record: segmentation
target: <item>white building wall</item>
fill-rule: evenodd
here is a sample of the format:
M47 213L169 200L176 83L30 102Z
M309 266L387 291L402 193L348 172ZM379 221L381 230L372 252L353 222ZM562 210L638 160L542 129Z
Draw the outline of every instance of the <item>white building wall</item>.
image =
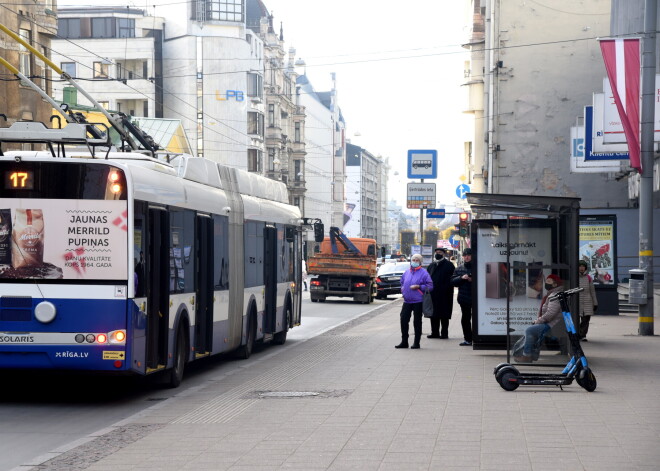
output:
M305 107L306 112L305 127L306 148L305 165L305 176L307 190L305 194L305 217L321 219L327 229L333 224L332 217L332 182L333 134L332 113L321 103L307 93L301 93L300 98L301 105Z
M155 117L155 84L148 79L155 75L154 64L155 45L153 37L141 37L146 33L145 29L163 29L163 19L159 17L128 17L135 20L135 38L116 38L52 39L51 61L60 67L64 63L76 62L76 70L74 79L78 78L77 82L98 102L107 102L108 109L145 117L143 103L147 101L149 117ZM132 60L137 66L132 79L126 79L126 83L115 79L120 78L117 64ZM105 62L108 66L108 80L94 80L94 62ZM63 101L63 89L71 86L68 82L54 81L52 85L52 95L55 100ZM63 18L83 18L91 15L78 11L67 14L63 11L59 16ZM77 93L77 105L92 106L91 102L80 93ZM130 110L126 104L122 107L118 106L118 102L125 102L133 99ZM143 72L142 62L147 62L147 74ZM78 43L84 43L84 49L79 48ZM101 16L118 16L110 13Z
M362 186L362 172L360 166L352 166L346 165L346 193L345 214L351 218L348 221L344 226L344 233L351 237L361 237L361 220L362 208L361 204L362 198L361 190Z

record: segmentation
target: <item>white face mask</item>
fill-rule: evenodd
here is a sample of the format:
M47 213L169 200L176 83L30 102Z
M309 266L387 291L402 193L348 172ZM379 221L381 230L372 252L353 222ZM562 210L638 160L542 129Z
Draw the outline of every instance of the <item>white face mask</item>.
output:
M417 268L420 267L421 263L418 261L412 261L411 263L411 267L413 268Z

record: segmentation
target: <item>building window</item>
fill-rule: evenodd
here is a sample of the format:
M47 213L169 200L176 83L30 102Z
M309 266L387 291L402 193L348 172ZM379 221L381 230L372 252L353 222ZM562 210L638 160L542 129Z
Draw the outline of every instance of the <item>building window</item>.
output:
M294 180L298 182L302 180L303 175L302 173L302 169L301 160L294 160L294 171L295 177L294 175Z
M71 18L67 19L58 19L58 34L61 38L76 39L81 37L81 23L79 18Z
M256 97L263 98L263 78L258 74L252 73L248 73L247 95L251 97Z
M107 101L98 101L99 105L106 110L110 109L109 108L109 102Z
M270 127L274 127L275 125L275 105L273 104L269 104L268 107L268 126Z
M91 23L91 38L110 38L114 37L113 18L92 18Z
M275 166L274 162L276 157L276 149L274 148L269 147L268 150L268 171L270 172L274 172L275 170L274 166Z
M262 169L262 151L257 149L248 149L248 172L254 172L261 173Z
M146 100L144 101L143 102L143 117L148 117L149 115L148 109L149 111L148 101Z
M131 38L135 37L135 20L126 18L116 18L117 26L117 38Z
M229 21L236 22L243 22L244 18L244 9L243 0L206 0L206 19L209 20Z
M94 62L93 65L93 77L96 78L108 78L109 74L109 65L102 62Z
M76 77L76 63L74 62L63 62L59 65L63 72L74 78Z
M264 133L264 117L261 113L255 112L248 112L248 134L252 134L257 135L263 137Z
M148 67L148 63L147 61L143 61L142 64L142 77L143 79L147 79L149 76Z
M301 142L301 123L299 122L295 122L294 125L294 142Z
M19 47L19 71L24 75L28 77L31 75L31 56L30 52L24 45L20 44ZM26 29L19 29L19 35L21 39L30 44L32 43L31 38L31 31Z
M294 205L300 208L300 197L294 197L293 200Z

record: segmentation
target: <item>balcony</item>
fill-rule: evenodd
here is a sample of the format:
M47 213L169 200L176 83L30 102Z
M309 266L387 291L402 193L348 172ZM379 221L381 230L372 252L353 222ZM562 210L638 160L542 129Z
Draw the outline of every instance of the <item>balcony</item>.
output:
M291 149L293 153L298 155L298 156L302 155L306 155L306 151L305 146L306 146L305 142L292 142L291 145Z

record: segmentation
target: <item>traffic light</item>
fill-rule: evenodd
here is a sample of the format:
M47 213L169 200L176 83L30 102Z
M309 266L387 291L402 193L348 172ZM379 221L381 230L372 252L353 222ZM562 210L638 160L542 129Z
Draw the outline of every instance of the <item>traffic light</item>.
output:
M460 213L459 214L459 236L462 237L467 237L469 232L469 225L468 227L469 219L469 214L466 212L462 212Z
M315 242L322 242L324 239L324 226L319 220L319 222L313 224L314 232L314 236Z

